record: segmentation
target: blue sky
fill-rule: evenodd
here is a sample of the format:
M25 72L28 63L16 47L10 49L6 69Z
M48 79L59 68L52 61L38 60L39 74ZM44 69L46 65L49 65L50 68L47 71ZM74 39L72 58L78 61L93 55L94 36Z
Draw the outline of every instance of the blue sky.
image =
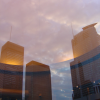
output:
M68 60L70 61L60 62L62 63L57 63L49 65L51 70L51 75L52 89L52 99L55 100L72 100L72 84L71 80L70 67L70 62L73 60Z

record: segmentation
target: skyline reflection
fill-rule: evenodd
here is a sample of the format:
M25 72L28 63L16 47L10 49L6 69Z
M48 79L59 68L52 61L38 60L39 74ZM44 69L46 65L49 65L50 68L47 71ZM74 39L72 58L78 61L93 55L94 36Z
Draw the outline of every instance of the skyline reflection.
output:
M22 85L23 75L23 65L20 65L23 64L24 52L24 48L18 45L8 41L3 47L5 49L2 49L1 54L1 58L0 69L0 73L5 77L0 77L4 79L3 80L1 83L2 85L0 89L0 99L4 100L8 99L9 100L22 100L22 98L26 100L29 100L33 98L37 99L46 100L47 98L51 100L62 100L60 99L67 100L65 99L70 100L73 98L73 100L83 100L92 98L93 100L96 98L100 98L98 97L99 91L99 64L99 51L100 45L99 47L100 39L99 41L100 36L97 33L94 27L95 24L91 24L91 25L84 27L82 32L80 32L76 35L75 35L73 41L72 39L73 53L75 58L73 59L62 62L47 65L34 61L29 62L26 66L25 76L24 79L25 89L25 93L23 98L22 95L22 89L23 83ZM15 61L20 62L22 63L19 65L10 65L11 63L10 64L6 63L6 61L12 59L11 61L15 60ZM71 69L70 71L70 67L71 65ZM12 75L9 77L7 76ZM19 82L20 80L20 83L16 83ZM13 46L9 46L12 45L13 44ZM7 56L4 55L8 54L7 55ZM17 87L21 86L20 87L20 88ZM91 93L92 97L90 95ZM21 80L20 78L21 75Z
M1 51L0 58L0 100L27 100L32 99L39 100L43 100L48 98L52 100L100 100L100 78L99 80L100 74L100 0L0 0L0 53ZM35 65L28 66L27 64L32 61ZM43 64L43 66L35 64L37 63L35 62Z

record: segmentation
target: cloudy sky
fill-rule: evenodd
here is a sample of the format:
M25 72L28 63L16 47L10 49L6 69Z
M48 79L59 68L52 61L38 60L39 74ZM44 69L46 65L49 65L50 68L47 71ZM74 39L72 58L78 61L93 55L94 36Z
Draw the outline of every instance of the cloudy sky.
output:
M71 76L70 71L70 67L69 63L73 60L68 60L63 62L52 64L50 64L51 74L52 89L52 100L72 100L72 87Z
M72 36L71 23L72 23L74 34L76 34L81 31L84 26L97 22L96 28L99 34L100 32L100 27L99 29L100 23L100 12L99 14L100 8L100 1L98 0L49 0L0 0L0 49L3 44L9 40L10 40L10 35L11 27L12 25L11 41L25 47L25 63L30 62L28 61L34 60L47 64L55 63L65 61L72 58L73 57L71 43L71 39L74 37Z
M67 69L65 68L69 68L69 65L65 67L61 67L61 71L59 67L55 69L54 65L61 62L64 63L68 60L73 58L71 42L71 40L73 37L72 33L71 24L72 23L74 35L80 32L84 26L97 22L98 24L95 26L98 33L100 33L100 0L0 0L0 48L1 48L3 44L10 40L10 41L20 45L24 47L24 55L25 55L24 59L25 63L27 63L32 60L38 61L43 63L53 65L51 66L52 72L52 76L56 76L55 77L51 78L54 80L54 78L58 77L63 79L66 76L70 81L70 69L65 70ZM64 73L60 76L56 73L60 72L60 71ZM12 25L11 40L10 39L10 35L11 27ZM58 79L59 83L62 80ZM65 87L65 84L61 85ZM52 92L54 93L56 90ZM53 85L55 85L54 82ZM63 91L63 90L64 89L60 90Z

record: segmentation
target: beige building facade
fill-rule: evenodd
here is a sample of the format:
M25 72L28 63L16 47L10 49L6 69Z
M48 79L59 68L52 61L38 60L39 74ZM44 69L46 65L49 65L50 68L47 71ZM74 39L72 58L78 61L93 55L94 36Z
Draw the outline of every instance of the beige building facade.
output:
M94 26L98 23L93 23L95 24L92 24L82 28L84 30L82 31L76 35L74 37L72 40L72 44L73 54L74 58L78 57L92 50L98 46L99 46L100 42L100 37L97 33L95 27Z
M73 94L73 100L100 100L100 83L99 85L100 81L100 66L99 68L100 64L100 36L98 35L94 26L97 24L95 23L90 25L89 25L83 28L83 31L74 36L73 41L72 39L72 44L74 59L75 60L70 63L71 73L72 80Z
M7 42L2 46L1 53L1 63L9 64L14 65L23 65L24 55L24 47L21 46L17 44L13 43L9 41Z

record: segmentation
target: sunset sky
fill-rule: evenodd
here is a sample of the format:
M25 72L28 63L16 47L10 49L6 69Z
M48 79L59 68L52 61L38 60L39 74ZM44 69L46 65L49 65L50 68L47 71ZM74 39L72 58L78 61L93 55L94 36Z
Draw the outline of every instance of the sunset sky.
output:
M73 37L72 33L71 24L72 23L74 35L82 31L82 27L86 26L93 23L99 23L94 27L96 27L97 33L100 34L100 0L0 0L0 49L6 42L10 40L12 42L20 45L24 47L24 58L25 64L32 60L34 60L42 63L47 64L53 65L53 68L51 65L52 73L52 74L58 77L58 81L62 77L63 81L66 81L65 83L63 82L63 86L67 87L65 85L66 83L69 88L69 83L67 83L67 80L64 75L69 74L66 76L70 82L71 82L70 75L70 66L63 66L62 62L66 65L64 61L66 61L73 58L72 48L71 43L71 41ZM68 71L66 74L62 74L62 76L57 75L57 71L62 73L62 70L58 71L61 68L66 71L66 67L68 67L67 71ZM70 88L70 98L69 99L64 95L65 100L67 98L67 100L71 100L71 88ZM55 63L60 65L60 61L62 65L57 68L57 67L58 66L54 67ZM10 39L10 35L11 27L12 25L11 40ZM53 77L52 79L56 78L57 77ZM56 82L52 84L55 85ZM62 99L58 99L56 100L60 100ZM54 89L53 94L55 90Z
M12 25L11 42L12 42L16 43L22 46L24 46L25 50L25 63L26 63L32 60L38 61L46 64L50 64L65 61L69 59L73 58L71 43L71 39L73 38L72 33L71 26L71 22L73 26L73 30L74 34L76 34L81 31L82 31L82 27L97 22L96 28L98 33L100 33L100 27L99 29L100 23L100 15L99 11L100 7L100 1L98 0L49 0L0 0L0 48L5 43L10 40L10 35L11 27Z

